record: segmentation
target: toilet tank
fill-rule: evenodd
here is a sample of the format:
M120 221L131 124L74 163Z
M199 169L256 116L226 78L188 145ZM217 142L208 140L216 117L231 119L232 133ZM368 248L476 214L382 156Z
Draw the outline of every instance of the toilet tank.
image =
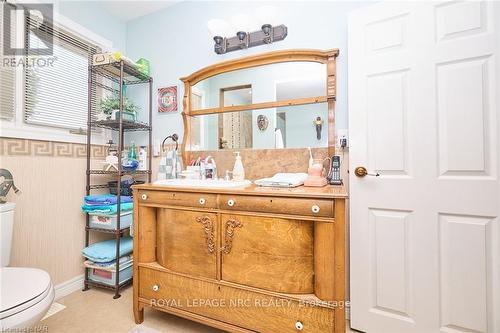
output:
M15 203L7 202L0 205L0 267L5 267L9 265L10 261L10 257L12 241L14 218L14 213Z

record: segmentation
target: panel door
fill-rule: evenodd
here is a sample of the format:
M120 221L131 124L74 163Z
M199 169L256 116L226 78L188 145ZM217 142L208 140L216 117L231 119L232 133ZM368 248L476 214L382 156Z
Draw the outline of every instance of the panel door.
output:
M352 14L349 21L349 116L351 143L350 163L351 233L350 251L351 283L351 325L356 329L368 332L483 332L500 333L499 220L500 195L498 152L499 105L500 3L479 1L463 2L422 2L384 2L360 10ZM374 176L357 177L353 171L357 166L365 166Z
M171 209L157 208L157 260L160 265L175 272L183 273L195 276L200 276L215 279L217 269L216 265L217 259L216 251L217 227L217 215L212 213L184 211Z
M223 214L221 218L222 238L222 279L227 281L277 292L292 293L314 293L313 275L314 271L313 258L313 240L314 224L310 221L293 220L265 217L258 217Z

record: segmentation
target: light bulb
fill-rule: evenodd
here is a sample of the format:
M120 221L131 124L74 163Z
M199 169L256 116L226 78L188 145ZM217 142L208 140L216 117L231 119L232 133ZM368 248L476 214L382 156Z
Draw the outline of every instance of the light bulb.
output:
M230 21L234 29L233 30L233 35L240 31L243 32L251 32L260 28L259 27L255 22L253 22L250 16L245 14L237 14L237 15L232 16Z
M212 19L208 21L207 26L209 31L213 38L214 37L218 36L223 37L229 37L233 34L231 25L227 22L223 20L219 19Z
M266 6L262 6L257 9L257 16L260 25L269 24L273 25L274 26L281 24L280 23L277 18L277 10L275 6L265 5Z

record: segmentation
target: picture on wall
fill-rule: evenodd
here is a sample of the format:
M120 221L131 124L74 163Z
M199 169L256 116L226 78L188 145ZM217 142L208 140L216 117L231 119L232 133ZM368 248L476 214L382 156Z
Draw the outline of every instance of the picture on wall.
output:
M171 87L158 88L158 113L176 112L178 110L177 93L177 86L169 86Z

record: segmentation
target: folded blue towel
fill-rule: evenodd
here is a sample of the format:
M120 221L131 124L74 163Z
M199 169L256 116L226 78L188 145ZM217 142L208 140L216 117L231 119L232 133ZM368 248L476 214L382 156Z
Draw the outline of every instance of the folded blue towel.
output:
M95 243L83 249L82 252L83 256L94 262L108 262L116 259L116 239L112 239L106 241ZM119 256L121 257L128 254L132 252L133 246L132 237L126 236L121 238L120 239L120 252Z
M84 197L85 204L88 205L108 205L117 204L118 200L117 201L117 196L112 194L103 194L101 195L89 195ZM121 196L120 201L122 203L128 203L132 202L132 197L130 196Z
M113 214L117 213L118 209L117 204L111 205L88 205L84 204L81 208L83 212L92 212L109 214ZM120 209L121 212L126 211L132 210L133 208L133 203L122 203Z

